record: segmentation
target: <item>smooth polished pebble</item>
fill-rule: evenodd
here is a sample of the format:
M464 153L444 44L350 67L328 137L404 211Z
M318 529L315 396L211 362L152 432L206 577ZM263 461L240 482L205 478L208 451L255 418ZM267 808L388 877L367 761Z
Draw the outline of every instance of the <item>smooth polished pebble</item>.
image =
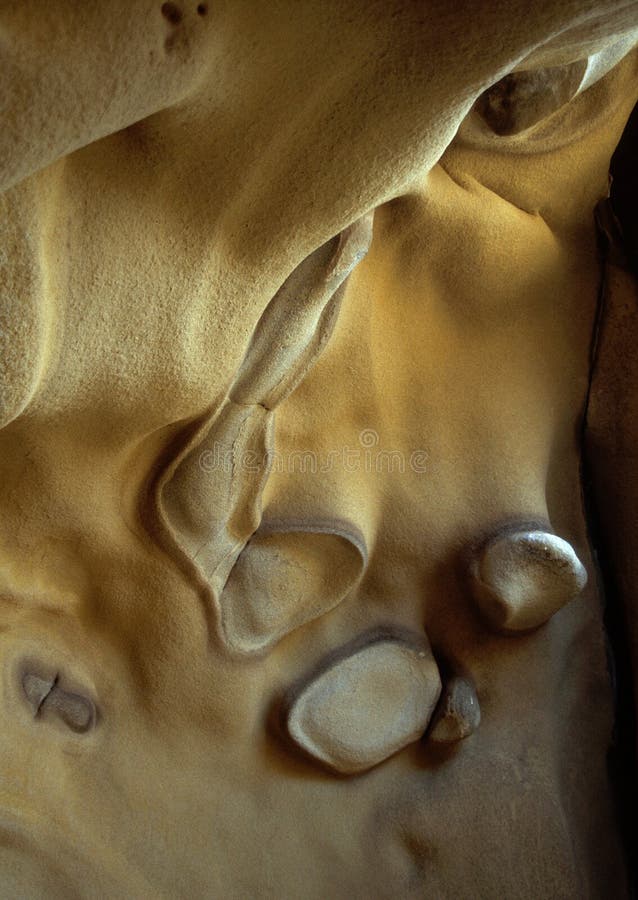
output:
M305 685L290 707L286 722L288 733L298 746L318 762L341 774L354 774L371 768L420 738L426 729L441 692L441 682L438 667L427 642L415 635L415 642L387 638L379 639L360 647L322 671Z
M484 617L496 629L502 631L524 631L538 627L546 622L559 610L581 593L587 582L587 572L569 543L556 535L542 531L510 531L494 537L474 560L471 567L473 594Z

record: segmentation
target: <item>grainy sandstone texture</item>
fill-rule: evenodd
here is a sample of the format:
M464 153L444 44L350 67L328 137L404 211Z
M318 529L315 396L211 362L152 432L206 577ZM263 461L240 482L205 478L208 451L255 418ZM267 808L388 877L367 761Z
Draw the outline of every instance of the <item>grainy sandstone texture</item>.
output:
M209 0L205 2L0 0L0 894L1 898L203 898L302 900L393 898L622 898L629 893L630 868L616 793L630 797L631 780L614 785L607 768L617 706L632 702L626 681L615 691L604 609L612 601L626 627L626 652L637 652L637 286L603 205L610 159L638 96L638 3L623 0L479 0L454 4L441 0Z

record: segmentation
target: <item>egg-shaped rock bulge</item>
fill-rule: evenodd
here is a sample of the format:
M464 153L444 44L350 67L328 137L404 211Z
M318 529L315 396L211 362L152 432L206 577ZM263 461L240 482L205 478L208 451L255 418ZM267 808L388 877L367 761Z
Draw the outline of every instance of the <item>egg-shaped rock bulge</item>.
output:
M550 532L525 530L503 533L491 539L474 558L471 565L472 592L480 611L491 626L499 631L512 632L531 630L545 623L560 609L580 594L587 582L587 573L570 543Z
M287 708L286 726L289 736L308 755L331 770L343 774L353 774L364 771L380 763L421 737L428 724L441 692L441 682L438 667L427 641L415 635L413 640L386 638L376 639L341 657L303 685Z
M459 676L454 676L446 682L443 692L436 711L434 715L428 736L429 740L437 744L450 744L463 740L476 731L479 726L481 717L480 706L474 685L469 679Z

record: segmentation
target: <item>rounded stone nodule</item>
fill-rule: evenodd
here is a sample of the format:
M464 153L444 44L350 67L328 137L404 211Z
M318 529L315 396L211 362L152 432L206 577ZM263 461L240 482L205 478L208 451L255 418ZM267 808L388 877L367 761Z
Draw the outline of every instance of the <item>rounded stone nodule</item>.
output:
M22 680L22 686L25 697L33 709L34 714L37 714L47 696L49 695L55 683L55 678L41 675L29 671L24 673Z
M70 730L79 734L89 731L96 723L97 713L95 705L88 696L64 690L59 683L58 676L53 676L41 670L29 667L21 676L21 685L24 696L31 708L36 719L43 722L59 719Z
M492 538L473 559L470 572L474 598L483 616L494 629L506 632L516 632L534 629L545 623L558 611L581 593L587 582L587 572L570 544L553 533L538 530L522 530L501 533Z
M479 701L474 686L470 680L461 676L454 676L447 681L434 715L428 736L429 740L437 744L450 744L463 740L478 729L481 718Z
M285 725L289 737L309 756L334 772L346 775L356 774L372 768L410 744L421 739L440 695L441 685L438 667L427 642L416 637L414 642L384 637L358 647L307 681L288 706Z
M44 710L57 716L70 730L80 734L87 732L94 726L96 715L94 705L91 700L83 696L55 688L44 702Z

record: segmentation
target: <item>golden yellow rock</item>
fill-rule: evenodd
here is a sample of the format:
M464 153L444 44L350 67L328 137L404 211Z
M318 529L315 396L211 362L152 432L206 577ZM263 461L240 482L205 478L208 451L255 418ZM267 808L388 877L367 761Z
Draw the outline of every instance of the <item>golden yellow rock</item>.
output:
M548 0L452 4L447 0L298 0L210 2L20 0L0 9L0 897L46 898L336 898L505 897L520 900L627 895L625 836L607 763L615 722L622 725L605 653L621 646L605 628L600 587L611 559L636 648L636 528L635 278L608 261L604 280L592 211L608 191L609 163L638 95L638 3L627 0ZM577 559L552 535L546 566L531 561L539 540L491 546L483 575L499 613L479 616L467 574L467 550L515 522L514 532L553 531L576 552L590 578L577 601L564 603L584 580ZM592 483L603 515L592 524L582 491ZM627 772L617 770L618 795L633 823ZM440 682L428 646L442 666L447 690L431 713ZM280 733L283 698L297 742ZM582 478L584 437L592 471ZM437 738L460 740L432 753Z

